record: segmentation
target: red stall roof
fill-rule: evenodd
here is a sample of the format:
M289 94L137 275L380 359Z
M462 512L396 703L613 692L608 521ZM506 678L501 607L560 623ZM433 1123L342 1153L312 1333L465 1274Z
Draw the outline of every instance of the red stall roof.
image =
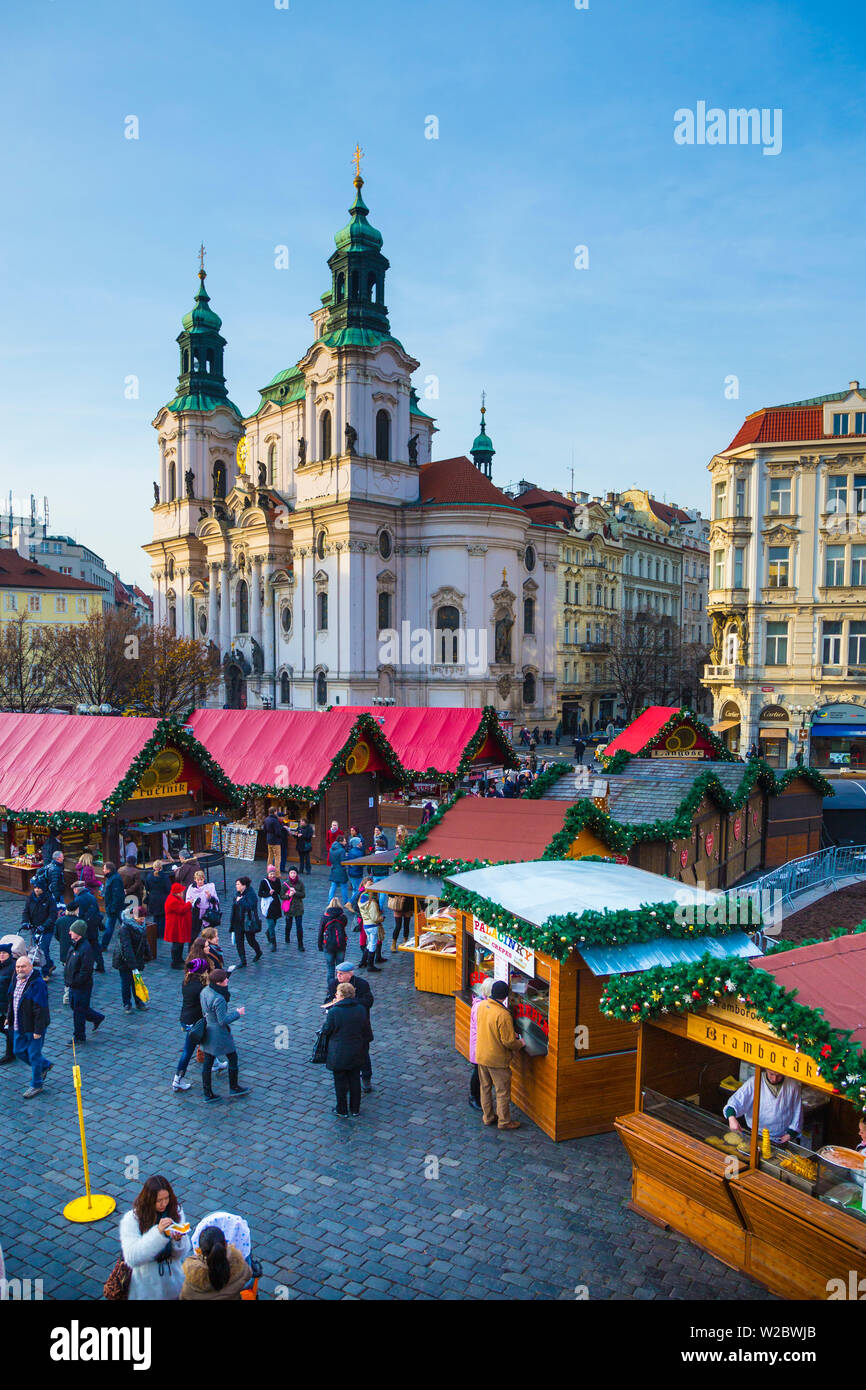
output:
M422 774L432 769L441 774L462 775L474 760L467 755L467 747L484 724L484 733L477 752L482 754L481 762L517 767L517 761L492 707L457 708L437 707L359 706L347 708L356 715L366 713L376 720L404 769Z
M387 746L378 726L360 717L360 711L346 707L336 707L327 712L295 710L234 710L198 709L189 720L195 735L230 779L240 786L258 785L276 788L283 786L303 787L316 794L327 779L341 770L340 754L361 737L374 745L387 761Z
M850 1030L854 1041L861 1045L866 1044L866 934L839 937L752 961L753 967L771 974L780 986L790 991L797 990L797 1003L813 1009L821 1009L828 1023L836 1029Z
M462 860L469 858L506 862L522 862L539 859L563 825L570 802L535 799L506 799L463 796L453 804L409 858L435 857Z
M639 754L649 742L678 711L680 707L650 706L629 725L613 738L604 748L604 757L608 758L621 749L633 754Z
M131 765L154 734L159 722L156 718L5 713L0 714L0 804L12 811L70 812L94 815L127 775Z

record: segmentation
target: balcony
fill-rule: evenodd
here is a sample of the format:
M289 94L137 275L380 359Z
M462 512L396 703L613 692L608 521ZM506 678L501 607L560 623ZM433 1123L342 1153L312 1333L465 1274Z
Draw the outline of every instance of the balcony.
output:
M739 664L726 664L724 665L706 665L704 669L703 680L707 682L714 682L730 684L741 684L746 680L747 668Z
M749 591L744 587L739 586L732 588L713 588L709 590L707 602L707 612L719 608L744 607L749 603Z
M601 654L610 650L610 644L607 640L597 642L584 642L579 645L578 650L582 653L597 653Z
M813 666L813 679L833 684L854 683L861 686L866 682L866 666L860 665L843 665L834 663L832 664L818 664Z

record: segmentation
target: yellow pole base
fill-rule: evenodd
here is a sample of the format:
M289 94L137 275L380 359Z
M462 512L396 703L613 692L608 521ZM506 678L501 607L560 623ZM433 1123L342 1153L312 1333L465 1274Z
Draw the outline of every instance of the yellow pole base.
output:
M116 1200L108 1195L100 1194L91 1194L90 1198L86 1195L73 1199L63 1208L63 1214L66 1219L76 1223L88 1223L102 1219L112 1213L116 1207Z

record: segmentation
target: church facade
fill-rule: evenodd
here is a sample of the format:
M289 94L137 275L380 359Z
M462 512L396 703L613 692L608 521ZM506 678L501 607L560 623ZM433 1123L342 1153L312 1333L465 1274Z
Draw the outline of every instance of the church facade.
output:
M493 447L483 420L468 457L433 460L434 423L411 385L418 363L391 332L385 300L386 261L380 233L369 223L359 173L349 220L329 260L330 288L312 315L314 340L299 361L267 382L256 411L245 417L227 394L220 318L211 309L202 266L198 291L178 337L180 368L176 396L156 414L160 476L154 484L153 539L145 548L151 560L156 622L216 646L223 681L214 702L227 706L321 708L331 704L366 704L381 698L408 705L473 706L488 703L532 723L555 716L555 600L559 529L534 517L492 482Z

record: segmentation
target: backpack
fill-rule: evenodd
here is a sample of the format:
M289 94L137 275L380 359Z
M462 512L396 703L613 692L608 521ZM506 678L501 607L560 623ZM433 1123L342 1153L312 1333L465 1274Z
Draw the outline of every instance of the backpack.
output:
M335 919L331 918L326 921L323 931L323 950L336 953L343 948L342 935L341 927Z

